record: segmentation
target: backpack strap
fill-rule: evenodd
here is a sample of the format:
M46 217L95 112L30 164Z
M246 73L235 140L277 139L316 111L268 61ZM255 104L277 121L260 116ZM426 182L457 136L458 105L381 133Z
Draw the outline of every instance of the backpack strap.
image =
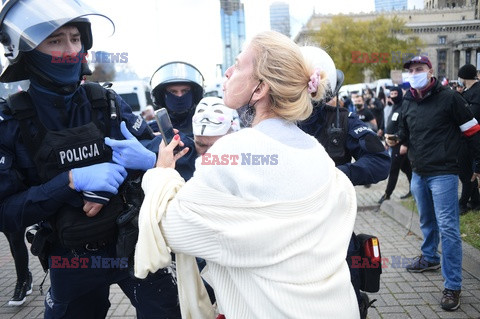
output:
M27 91L21 91L16 93L9 95L6 100L8 106L14 118L19 121L20 131L23 141L32 156L35 154L43 139L47 132L47 130L38 118L37 114L30 96ZM38 132L33 136L31 131L29 129L28 121L33 121Z
M116 102L115 96L112 90L105 88L98 83L94 82L85 82L82 86L84 87L87 95L87 97L91 104L93 113L92 116L92 120L98 128L102 130L105 134L105 136L110 136L111 126L111 119L119 119L119 107ZM98 111L103 113L104 122L103 123L98 120Z

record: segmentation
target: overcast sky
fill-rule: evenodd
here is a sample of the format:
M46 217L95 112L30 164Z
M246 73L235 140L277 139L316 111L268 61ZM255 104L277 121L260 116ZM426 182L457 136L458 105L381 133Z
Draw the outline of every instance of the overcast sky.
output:
M103 34L98 36L94 31L94 44L93 51L105 51L117 53L128 52L128 63L140 77L150 77L157 68L164 63L175 60L181 60L194 64L203 74L207 80L212 80L215 76L215 65L222 63L222 55L220 21L220 0L179 0L171 1L149 0L122 1L114 0L83 0L93 7L104 13L114 21L116 30L113 36L107 37ZM282 0L290 4L292 37L297 33L313 12L326 14L331 13L369 12L374 10L374 0ZM243 0L245 11L246 34L248 38L261 31L270 29L269 16L269 5L274 1L270 0ZM415 1L417 6L423 6L423 0L409 0L409 8Z

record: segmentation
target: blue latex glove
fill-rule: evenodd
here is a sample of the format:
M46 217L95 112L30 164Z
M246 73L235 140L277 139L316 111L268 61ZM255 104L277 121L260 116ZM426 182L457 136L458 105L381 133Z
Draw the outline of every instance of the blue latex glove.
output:
M144 170L145 171L153 167L156 162L156 154L146 148L127 130L125 122L121 122L120 128L122 133L126 140L113 140L108 137L105 138L105 144L111 147L113 151L112 159L116 163L128 169Z
M71 170L72 176L72 181L74 186L77 191L92 191L90 192L101 191L116 194L118 193L118 188L123 182L127 175L127 173L124 167L120 165L112 163L101 163Z

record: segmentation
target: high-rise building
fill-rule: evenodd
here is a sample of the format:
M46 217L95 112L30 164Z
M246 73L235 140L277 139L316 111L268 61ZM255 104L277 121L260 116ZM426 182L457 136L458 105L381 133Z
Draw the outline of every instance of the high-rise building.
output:
M444 7L451 8L466 6L475 6L476 2L478 2L479 1L471 0L424 0L424 4L425 8L429 9L446 8Z
M406 0L375 0L375 11L388 11L401 10L405 10L407 9L408 1Z
M220 6L221 14L221 28L223 52L222 75L226 70L227 68L234 64L236 56L241 52L242 46L245 40L245 28L244 5L238 0L220 0L221 8Z
M273 2L270 7L270 22L271 30L277 31L289 37L290 37L290 19L289 6L287 3L279 2Z

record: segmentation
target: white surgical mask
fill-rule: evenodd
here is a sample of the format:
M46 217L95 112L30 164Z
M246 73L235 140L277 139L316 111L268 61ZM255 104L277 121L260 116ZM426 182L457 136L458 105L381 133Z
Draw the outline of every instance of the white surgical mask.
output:
M427 76L428 72L424 72L415 74L409 76L409 82L411 87L415 89L421 89L425 87L428 83L428 78Z

